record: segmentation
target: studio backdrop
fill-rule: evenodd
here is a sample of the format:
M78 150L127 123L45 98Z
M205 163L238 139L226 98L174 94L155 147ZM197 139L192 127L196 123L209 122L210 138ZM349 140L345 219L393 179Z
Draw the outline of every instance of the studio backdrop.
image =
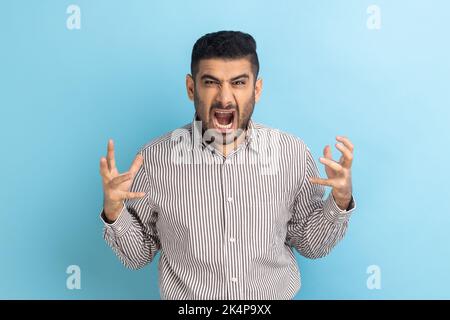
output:
M0 138L1 145L0 224L0 299L159 299L158 274L159 254L151 264L139 271L127 270L103 240L100 215L103 199L98 160L105 155L108 138L114 138L119 171L127 170L136 153L145 143L192 120L194 108L186 93L185 77L190 71L190 56L194 42L206 33L222 30L237 30L249 33L256 39L264 86L260 102L255 107L253 120L300 137L310 148L324 177L323 166L318 161L326 144L334 145L336 135L347 135L356 146L352 171L356 212L352 215L346 236L328 257L311 261L296 253L302 276L302 287L295 299L359 299L450 298L450 204L449 200L450 118L450 2L441 0L262 1L258 0L200 1L108 1L104 0L42 1L1 0L0 5Z

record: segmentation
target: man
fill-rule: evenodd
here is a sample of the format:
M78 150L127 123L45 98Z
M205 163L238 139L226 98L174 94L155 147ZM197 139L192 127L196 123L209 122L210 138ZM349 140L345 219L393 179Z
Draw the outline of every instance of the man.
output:
M330 147L326 146L321 161L326 167L327 180L319 178L318 170L309 150L299 138L251 121L251 115L262 90L262 80L258 78L259 65L255 40L249 35L241 32L222 31L204 35L194 44L191 63L191 73L186 76L187 95L194 102L195 114L192 122L150 142L141 149L127 172L120 175L115 165L113 140L108 141L107 158L102 157L100 164L104 193L104 207L101 216L105 224L105 239L128 268L139 269L151 261L160 250L159 272L160 292L162 299L292 299L300 288L300 274L292 248L307 258L324 257L342 239L355 206L352 196L351 169L353 154L353 145L346 137L338 137L336 147L343 154L339 161L333 161ZM332 191L324 201L324 186L332 186Z

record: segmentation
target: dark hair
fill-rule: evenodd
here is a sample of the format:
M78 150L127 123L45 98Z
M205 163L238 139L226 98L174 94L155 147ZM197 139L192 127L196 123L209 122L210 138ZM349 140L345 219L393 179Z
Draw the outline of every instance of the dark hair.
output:
M249 34L238 31L217 31L219 32L209 33L204 35L196 41L193 47L191 59L191 73L194 79L198 70L199 60L212 58L235 59L248 57L252 65L255 81L257 78L259 70L259 63L256 51L256 43L253 37Z

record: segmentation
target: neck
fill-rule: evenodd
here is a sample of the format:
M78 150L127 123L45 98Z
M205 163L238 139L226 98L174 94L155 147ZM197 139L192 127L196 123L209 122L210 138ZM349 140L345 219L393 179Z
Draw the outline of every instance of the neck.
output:
M241 143L243 143L247 132L247 128L246 130L242 131L240 135L232 142L228 144L224 145L221 144L221 145L216 144L213 142L214 147L219 150L221 151L221 152L224 156L228 156L231 152L237 149Z

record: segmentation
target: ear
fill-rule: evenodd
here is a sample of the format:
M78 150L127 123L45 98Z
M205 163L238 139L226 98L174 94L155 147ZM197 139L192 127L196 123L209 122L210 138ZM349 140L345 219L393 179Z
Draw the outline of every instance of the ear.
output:
M255 103L259 101L262 91L263 84L263 80L260 78L256 81L255 86Z
M191 101L194 101L194 94L195 86L194 81L191 75L189 74L187 74L186 77L186 86L188 97Z

